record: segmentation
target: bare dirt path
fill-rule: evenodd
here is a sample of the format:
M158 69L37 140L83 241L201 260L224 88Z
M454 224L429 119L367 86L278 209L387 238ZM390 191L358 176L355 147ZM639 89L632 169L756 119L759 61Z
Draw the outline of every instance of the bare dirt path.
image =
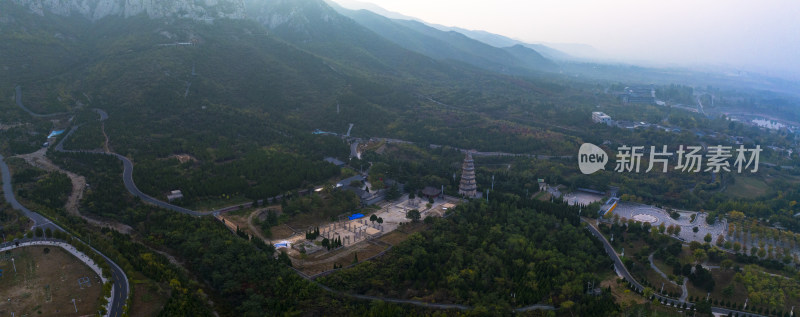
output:
M85 177L62 169L53 163L45 155L48 148L43 148L35 152L16 156L24 160L30 165L51 172L60 172L66 174L70 179L72 183L72 191L65 205L67 212L75 216L79 216L95 226L112 228L122 233L129 234L132 229L131 227L117 222L107 221L102 221L94 219L81 215L78 207L86 186L86 181Z
M271 239L267 239L267 238L263 236L263 234L261 230L255 226L254 221L256 217L261 216L259 215L267 210L268 209L263 209L261 210L257 210L251 213L250 214L247 218L247 223L248 227L250 230L254 235L267 243L271 244L273 243Z
M109 147L109 138L105 130L105 128L104 121L101 125L101 128L103 135L105 138L104 146L103 146L105 154L106 153L111 153L111 151Z

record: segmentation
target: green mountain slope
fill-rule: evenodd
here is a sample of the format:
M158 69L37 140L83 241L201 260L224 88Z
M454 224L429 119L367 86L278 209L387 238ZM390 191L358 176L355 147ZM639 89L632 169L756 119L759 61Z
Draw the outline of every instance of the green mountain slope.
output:
M12 6L14 20L6 19L0 39L0 51L14 51L15 56L2 62L10 66L1 80L4 91L12 93L16 85L21 85L26 106L40 113L68 111L79 114L74 122L98 125L78 134L66 146L73 149L94 149L101 138L88 131L101 131L91 108L105 109L111 117L105 123L111 149L155 170L176 170L174 174L136 176L143 190L156 197L190 179L215 179L215 183L234 185L196 189L205 197L237 194L261 198L276 188L249 194L242 190L230 194L223 189L262 185L266 176L237 174L235 166L268 164L258 160L263 151L289 153L301 159L315 161L330 155L346 158L348 148L339 138L311 135L314 129L344 133L351 122L354 126L352 136L365 137L381 136L485 150L528 151L557 148L567 140L558 134L540 134L517 126L531 120L529 100L542 107L556 101L556 92L567 88L544 80L493 72L450 59L441 61L406 49L338 13L320 1L304 0L299 1L249 2L248 20L217 19L213 24L186 19L137 17L109 17L94 21L45 15L39 16ZM196 164L179 164L168 158L176 154L187 154L197 159ZM320 175L307 180L312 183L324 177Z

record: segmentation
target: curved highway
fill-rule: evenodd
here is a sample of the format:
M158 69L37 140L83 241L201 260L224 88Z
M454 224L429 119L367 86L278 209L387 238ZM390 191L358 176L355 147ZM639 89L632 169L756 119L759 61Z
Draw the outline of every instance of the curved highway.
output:
M53 231L61 231L70 234L59 226L40 214L30 210L18 202L15 198L11 181L11 176L10 171L1 154L0 156L0 171L2 171L2 186L5 200L15 209L20 211L34 222L34 227L40 227L44 229L50 229ZM128 279L123 270L117 264L97 250L93 248L91 249L101 255L107 262L111 270L114 288L112 295L112 306L108 316L117 317L122 315L123 309L129 293L129 286ZM22 239L21 241L35 241L37 240Z
M63 147L65 140L75 132L81 125L77 125L72 127L69 132L65 135L55 147L55 151L70 153L90 153L108 155L112 155L123 162L123 180L126 190L143 201L150 204L163 208L190 215L197 216L208 215L212 213L203 213L178 206L159 200L140 191L135 184L132 174L133 172L133 163L125 156L115 153L107 153L96 150L65 150ZM101 117L100 121L108 118L104 111L97 109L96 110Z
M22 103L22 99L21 86L17 85L15 88L15 99L16 103L21 109L25 111L32 116L41 118L44 117L49 117L67 114L66 112L46 114L38 114L33 112L29 109Z
M90 153L112 155L123 162L123 181L126 188L131 194L150 204L163 208L194 216L200 216L216 214L228 210L233 207L226 207L211 212L203 213L167 203L141 192L136 186L132 176L133 170L133 163L126 157L116 153L109 153L93 150L63 150L63 142L81 126L73 126L55 147L55 151L74 153ZM27 216L34 221L34 227L38 226L47 227L62 231L62 229L39 214L29 210L17 202L13 195L8 167L2 160L2 155L0 155L0 167L3 173L3 189L6 200L16 209L21 211ZM591 233L603 243L606 252L613 261L616 272L633 285L636 290L644 290L644 286L636 281L624 265L614 249L605 237L585 219L580 219L586 223ZM122 270L110 259L103 255L112 267L115 288L114 303L110 316L119 316L124 301L121 299L126 298L129 290L126 276ZM313 280L308 279L327 291L338 293L357 298L371 300L380 300L389 302L410 304L434 308L467 310L469 306L453 304L440 304L409 300L386 298L340 292L331 289ZM16 101L18 106L33 116L42 117L60 115L61 113L43 115L32 112L23 105L21 99L21 86L16 86ZM496 156L498 155L527 156L542 158L569 158L572 156L548 156L524 154L515 154L499 152L491 152L487 153L479 152L481 154ZM532 310L554 310L553 306L537 304L514 309L515 313ZM720 314L737 313L741 316L762 316L720 307L712 307L712 312ZM691 302L665 297L659 294L654 294L657 299L673 306ZM102 109L94 109L101 116L100 121L107 120L108 116ZM359 154L356 149L358 143L351 144L351 154ZM248 205L248 202L234 207ZM302 277L309 278L301 273Z
M604 244L605 251L613 261L616 272L635 287L634 288L639 291L643 291L645 287L633 278L633 277L622 262L620 258L607 239L600 233L598 229L585 219L581 218L582 221L586 223L591 233ZM718 314L727 315L730 313L738 314L740 316L746 316L761 317L761 315L750 313L719 307L712 307L712 312ZM695 304L687 301L682 301L660 295L661 294L654 293L655 297L660 301L672 306L679 305L685 302L688 305L693 305Z

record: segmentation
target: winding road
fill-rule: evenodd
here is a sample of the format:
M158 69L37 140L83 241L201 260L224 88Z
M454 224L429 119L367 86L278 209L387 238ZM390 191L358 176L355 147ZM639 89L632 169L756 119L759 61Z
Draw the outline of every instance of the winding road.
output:
M35 117L41 118L46 117L50 117L67 114L66 112L46 114L38 114L33 112L29 109L22 103L22 99L21 86L17 85L15 89L15 99L16 103L21 109L25 111L32 116Z
M44 230L49 228L53 231L61 231L68 234L70 233L40 214L30 210L18 202L14 195L11 180L11 174L7 164L5 163L2 155L0 155L0 171L2 171L2 186L5 200L15 209L21 211L23 214L34 222L32 229L36 227L40 227ZM92 248L93 251L101 255L108 263L111 270L114 288L112 295L112 305L107 316L117 317L122 315L123 309L129 293L129 286L128 279L123 270L114 262L109 258L97 250ZM29 241L24 239L18 241Z
M140 191L137 187L133 179L133 163L125 156L115 153L106 153L102 151L94 150L65 150L63 147L64 142L81 126L79 125L72 127L69 132L65 135L55 147L56 151L68 153L89 153L107 155L111 155L123 162L123 180L126 190L143 201L156 206L170 210L194 216L211 215L214 212L205 213L192 210L178 206L159 200ZM95 109L101 117L100 121L107 119L108 115L100 109Z
M78 129L79 125L73 127L61 141L55 147L56 151L72 153L91 153L107 155L112 155L123 162L123 181L127 191L146 202L159 207L194 216L212 215L229 210L234 207L226 207L210 212L199 212L171 204L154 198L140 191L136 186L133 180L133 163L126 157L119 154L93 150L63 150L63 142ZM0 168L2 175L4 196L13 208L21 211L34 222L34 227L40 226L54 230L65 231L44 217L22 206L14 197L11 185L10 171L0 155ZM128 280L123 271L110 259L93 249L97 253L102 255L110 265L114 282L113 306L108 315L114 317L121 316L122 308L129 292ZM408 304L432 308L469 310L469 306L454 304L441 304L412 300L387 298L341 292L332 289L315 281L300 273L300 275L329 292L366 300L378 300L395 303ZM607 253L614 263L615 271L626 280L631 283L636 290L644 290L645 287L635 280L623 263L609 242L589 221L582 219L591 233L602 242ZM518 154L499 152L473 152L473 155L502 156L519 156L536 157L542 159L560 158L565 159L573 156L550 156L527 154ZM18 106L33 116L42 117L61 115L62 113L44 115L33 113L22 104L21 97L21 86L16 86L16 98ZM657 299L673 306L684 303L693 304L685 300L686 291L679 300L660 295L654 294ZM514 309L515 313L533 310L555 310L553 306L537 304ZM737 313L741 316L762 316L719 307L712 307L712 312L719 314ZM102 122L109 117L100 109L96 109ZM351 145L351 154L360 155L357 151L357 143ZM245 206L251 203L246 203L236 206ZM458 149L463 152L468 150Z
M654 262L654 257L655 251L648 256L648 260L650 265L652 269L670 283L677 286L678 284L670 279L667 275L656 266ZM684 277L684 281L681 285L682 291L681 297L679 298L679 302L686 302L688 295L688 290L686 284L688 282L688 278Z
M632 284L637 291L642 291L646 288L637 281L636 281L622 262L619 256L609 242L602 233L587 220L583 218L581 220L588 225L586 226L593 235L603 243L607 254L613 260L615 269L616 272L627 281ZM748 316L759 317L764 316L720 307L712 307L712 312L716 314L728 315L730 313L739 314L739 316ZM654 296L660 301L672 306L679 305L683 303L687 303L687 305L693 305L695 304L684 300L680 300L663 296L654 292Z

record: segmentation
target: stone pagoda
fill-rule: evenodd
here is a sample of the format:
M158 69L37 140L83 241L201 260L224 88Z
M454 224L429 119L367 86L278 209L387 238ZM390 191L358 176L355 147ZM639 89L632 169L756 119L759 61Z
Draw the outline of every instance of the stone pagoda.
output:
M474 162L471 153L468 152L466 156L462 165L462 173L459 188L459 194L468 197L473 198L477 196L477 186L475 178L475 173Z

